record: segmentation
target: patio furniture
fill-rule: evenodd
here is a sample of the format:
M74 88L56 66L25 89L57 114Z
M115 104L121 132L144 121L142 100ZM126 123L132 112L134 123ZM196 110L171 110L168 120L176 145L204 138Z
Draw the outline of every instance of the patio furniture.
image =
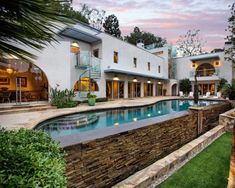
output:
M181 91L179 91L179 95L180 97L184 97L184 93Z
M203 96L203 98L209 98L210 96L210 92L206 92L206 95Z
M188 97L191 98L195 97L193 96L193 92L190 92Z
M8 101L10 104L10 100L11 92L7 91L2 91L1 93L2 103L5 103L3 102Z
M213 96L213 98L218 99L222 98L222 96L221 92L217 92L216 96Z

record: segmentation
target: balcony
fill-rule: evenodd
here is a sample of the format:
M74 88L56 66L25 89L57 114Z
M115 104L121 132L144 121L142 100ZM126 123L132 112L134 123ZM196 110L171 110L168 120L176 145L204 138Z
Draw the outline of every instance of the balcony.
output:
M219 69L205 69L201 70L196 70L190 71L190 76L189 74L190 80L190 81L194 81L195 72L196 74L197 72L197 77L198 81L216 80L220 80L219 76L220 74Z

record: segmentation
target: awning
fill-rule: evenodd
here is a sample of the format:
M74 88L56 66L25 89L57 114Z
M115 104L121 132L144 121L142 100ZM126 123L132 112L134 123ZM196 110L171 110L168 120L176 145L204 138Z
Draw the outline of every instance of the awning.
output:
M65 28L62 32L61 30L60 34L67 37L72 38L76 40L79 40L83 42L91 44L101 42L101 38L97 37L96 35L92 35L86 32L82 31L81 30L70 27Z
M190 58L191 61L196 61L205 60L212 59L219 60L219 58L220 60L219 55L215 54L206 54L202 55Z
M155 76L151 75L147 75L145 74L133 72L121 70L119 69L108 69L104 70L105 73L109 73L120 74L132 76L138 76L142 77L155 79L162 80L168 80L168 79Z

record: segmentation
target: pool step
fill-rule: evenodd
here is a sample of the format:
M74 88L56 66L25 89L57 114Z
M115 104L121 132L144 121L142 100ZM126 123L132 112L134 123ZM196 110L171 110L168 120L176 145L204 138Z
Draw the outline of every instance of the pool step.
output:
M55 109L57 108L50 105L41 104L43 105L29 106L15 106L4 108L0 108L0 115L5 114L10 114L19 113L26 112L41 111L51 109Z

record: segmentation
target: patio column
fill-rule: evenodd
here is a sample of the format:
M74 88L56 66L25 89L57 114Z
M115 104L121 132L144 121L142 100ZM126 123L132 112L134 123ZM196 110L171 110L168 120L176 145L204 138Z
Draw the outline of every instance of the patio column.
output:
M215 86L215 95L217 95L217 91L218 83L216 81Z
M194 91L194 82L191 82L191 85L192 89L191 87L193 93Z
M141 86L141 97L144 97L144 82L140 82Z
M125 80L124 83L124 98L128 98L128 80Z
M156 96L156 84L154 80L153 84L153 88L152 86L153 92L153 96Z

